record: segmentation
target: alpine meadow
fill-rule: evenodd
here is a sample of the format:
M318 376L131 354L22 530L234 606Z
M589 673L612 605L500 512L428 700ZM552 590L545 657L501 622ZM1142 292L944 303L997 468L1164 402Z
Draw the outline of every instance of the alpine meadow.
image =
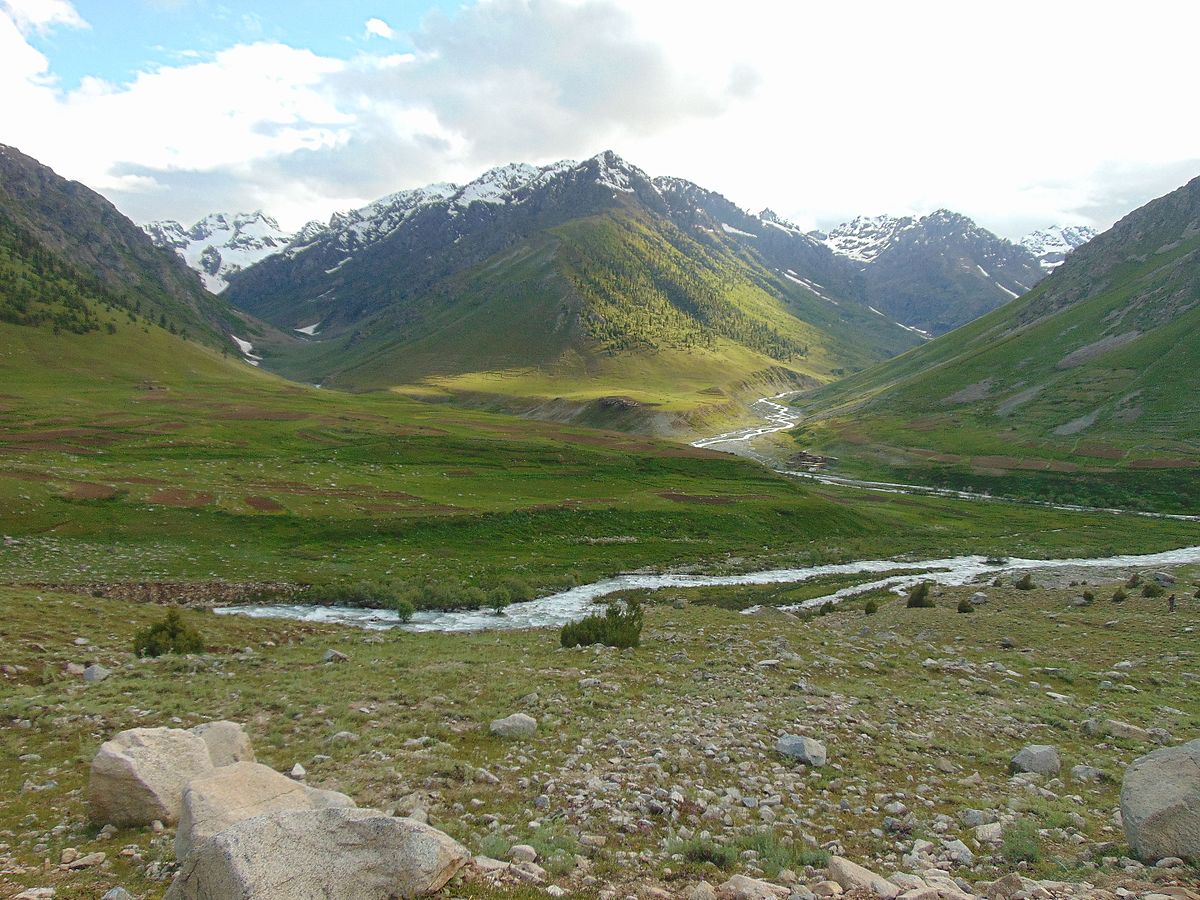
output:
M1200 900L1200 156L1200 125L1188 109L1199 11L1151 0L1133 16L1111 7L947 7L937 2L710 6L625 0L355 0L333 4L0 0L0 735L0 896L17 900L412 900Z

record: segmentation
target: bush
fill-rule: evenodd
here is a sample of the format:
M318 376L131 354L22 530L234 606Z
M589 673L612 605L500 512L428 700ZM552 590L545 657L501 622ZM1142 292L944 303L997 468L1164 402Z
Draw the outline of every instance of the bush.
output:
M878 613L879 607L878 602L874 599L869 599L864 606L864 615L874 615Z
M321 605L376 609L387 609L395 612L401 621L406 622L410 620L415 610L415 605L405 594L390 585L365 582L346 584L338 584L309 587L295 597L294 602Z
M640 637L643 625L643 613L640 603L633 598L626 602L624 612L617 601L610 602L604 615L591 615L577 622L565 624L559 637L563 648L601 644L617 648L637 648L640 644Z
M141 657L158 657L166 653L184 654L203 653L205 649L201 635L196 628L185 623L177 609L169 609L165 620L138 631L134 639L134 652Z
M1165 593L1165 589L1155 582L1147 582L1142 589L1141 596L1145 598L1155 598L1160 597Z
M508 589L503 587L499 587L492 589L488 596L488 605L494 612L498 616L503 614L505 608L510 605L513 601L512 595Z
M1034 589L1038 586L1034 582L1031 574L1027 573L1013 583L1016 589L1025 591Z
M970 600L966 598L962 598L959 602L957 608L958 613L972 613L975 611L975 607L971 604Z
M1124 588L1118 588L1112 596L1111 600L1115 603L1122 603L1128 599L1128 594Z
M1095 599L1095 593L1089 590L1085 590L1082 594L1082 598L1085 602L1091 604Z
M819 614L823 616L834 612L835 604L831 601L827 601L821 605L819 609Z
M736 848L731 846L718 844L707 838L695 838L685 841L674 841L668 844L668 855L681 855L685 862L695 864L711 864L722 870L731 869L736 863L738 856Z
M1014 865L1020 862L1035 863L1041 859L1041 840L1035 823L1028 819L1022 819L1005 829L1002 840L1002 854L1009 863Z
M906 606L909 608L933 608L935 604L930 594L931 583L927 582L922 582L913 587L909 594Z
M740 850L753 850L757 855L756 862L768 878L776 878L782 869L789 869L795 872L802 872L806 866L823 867L828 864L829 857L828 853L801 845L797 846L792 843L784 843L772 830L763 830L753 834L740 836L735 843Z
M1130 576L1125 585L1125 587L1132 589L1138 587L1141 583L1141 577L1139 573L1135 573Z

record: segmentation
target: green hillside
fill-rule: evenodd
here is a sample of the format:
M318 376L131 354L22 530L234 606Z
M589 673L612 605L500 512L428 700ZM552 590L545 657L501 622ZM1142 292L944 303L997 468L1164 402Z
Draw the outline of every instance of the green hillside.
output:
M560 403L559 415L670 432L742 414L740 400L753 393L823 383L846 369L862 368L918 339L854 303L838 307L768 270L749 253L715 236L690 235L667 221L631 208L578 219L537 234L447 280L411 302L391 306L336 337L267 353L267 366L289 377L355 389L401 386L526 411L540 404ZM615 396L638 405L638 414L605 416L598 402Z
M856 474L1066 500L1195 511L1200 503L1200 263L1200 183L1200 179L1145 206L1076 252L1061 269L1023 298L906 355L805 397L801 403L809 418L794 437L805 448L839 457L838 469Z

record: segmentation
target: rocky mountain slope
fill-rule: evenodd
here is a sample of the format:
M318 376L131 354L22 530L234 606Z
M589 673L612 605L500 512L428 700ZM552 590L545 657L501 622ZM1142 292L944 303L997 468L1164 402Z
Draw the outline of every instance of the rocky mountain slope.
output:
M310 339L304 347L267 356L268 364L291 377L343 386L383 386L434 380L459 390L516 395L631 394L658 405L718 403L735 385L812 383L892 355L919 342L921 337L859 301L857 277L829 249L769 213L751 217L723 198L676 179L655 179L609 151L579 163L566 161L543 167L515 164L493 169L466 186L436 185L392 195L351 213L233 277L226 296L239 307Z
M807 436L835 454L874 461L904 478L935 463L940 476L961 484L1018 488L1013 471L1039 469L1057 474L1065 496L1081 496L1069 482L1088 481L1090 496L1105 495L1110 505L1144 505L1155 495L1175 508L1196 509L1195 472L1200 460L1200 185L1200 178L1126 216L1110 230L1083 244L1032 292L951 334L812 396L805 404L823 423L813 425Z
M1057 225L1035 231L1021 239L1020 244L1037 257L1042 268L1051 270L1061 265L1069 254L1096 236L1098 232L1089 226L1062 226Z
M173 220L162 220L141 226L157 246L174 249L190 268L198 272L206 288L214 294L226 289L228 276L282 250L297 236L284 232L275 220L261 211L235 214L212 213L188 228ZM313 224L303 229L299 236L308 237L321 226Z
M68 181L14 148L0 145L0 320L82 334L138 325L152 325L217 346L230 346L224 335L241 319L225 305L204 292L195 276L172 254L161 249L105 199L79 183Z
M891 318L933 334L943 334L1023 294L1045 275L1034 254L1027 248L998 237L964 216L942 209L921 218L881 216L857 218L826 233L811 234L861 272L865 301Z

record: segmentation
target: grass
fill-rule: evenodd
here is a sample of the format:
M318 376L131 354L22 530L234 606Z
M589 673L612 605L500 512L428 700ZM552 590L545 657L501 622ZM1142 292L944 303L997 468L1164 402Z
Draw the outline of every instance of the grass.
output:
M903 796L915 815L913 837L937 838L933 819L968 807L1015 808L1018 837L1036 824L1042 855L1031 862L1031 874L1048 878L1083 851L1064 830L1080 815L1089 841L1123 843L1111 820L1123 767L1147 748L1089 739L1080 722L1098 714L1146 727L1163 725L1164 708L1176 709L1166 726L1181 739L1200 729L1200 700L1184 674L1200 674L1193 630L1200 625L1200 605L1189 600L1172 616L1161 602L1133 596L1121 607L1070 608L1078 589L989 589L992 602L964 618L953 605L976 588L948 589L936 610L908 610L896 601L868 619L849 607L803 621L768 610L750 618L712 604L646 606L645 640L638 651L561 650L556 630L455 635L368 632L302 623L243 619L185 610L183 620L203 631L209 651L204 656L139 659L132 652L132 635L163 616L155 605L0 587L0 638L7 666L0 708L0 816L14 865L0 879L0 893L52 883L63 898L91 897L120 882L137 896L158 897L164 886L144 875L150 860L171 861L171 836L131 828L104 842L87 822L83 796L89 762L101 741L122 728L230 718L245 723L261 761L283 771L302 761L311 784L346 791L362 804L388 808L419 800L434 823L478 851L503 858L513 843L532 843L560 883L571 884L575 852L590 855L593 875L615 885L666 877L665 869L700 877L706 866L763 875L820 864L824 842L837 839L850 857L881 869L900 868L892 837L872 835L883 819L873 798ZM747 779L779 779L778 758L752 750L795 723L818 735L830 749L830 765L806 774L781 798L776 823L765 829L754 810L731 804L732 828L698 815L702 786L716 794ZM1035 799L1009 782L1007 759L1031 739L1058 746L1066 770L1080 762L1100 767L1110 777ZM684 792L679 820L646 813L647 825L627 828L611 810L634 803L656 783ZM67 846L108 851L112 869L43 874L40 861ZM490 738L487 722L519 708L539 717L538 737L519 745ZM86 686L64 664L94 660L114 672L104 683ZM1011 871L1008 848L1028 859L1029 840L1010 839L979 877ZM1118 691L1100 686L1117 660L1134 660ZM797 655L794 665L764 670L754 664L786 647ZM678 732L699 735L715 752L682 754ZM594 812L567 802L577 793L611 805ZM616 694L579 684L589 675L620 686ZM945 671L922 664L930 657L971 665ZM361 735L354 744L331 744L329 737L342 729ZM321 664L329 647L347 654L347 663ZM607 837L602 849L583 847L584 834ZM1047 690L1071 694L1071 705L1049 700ZM492 785L474 777L482 767L500 779ZM680 826L691 828L695 842L678 842ZM117 855L132 846L142 861ZM982 785L961 783L977 770Z

